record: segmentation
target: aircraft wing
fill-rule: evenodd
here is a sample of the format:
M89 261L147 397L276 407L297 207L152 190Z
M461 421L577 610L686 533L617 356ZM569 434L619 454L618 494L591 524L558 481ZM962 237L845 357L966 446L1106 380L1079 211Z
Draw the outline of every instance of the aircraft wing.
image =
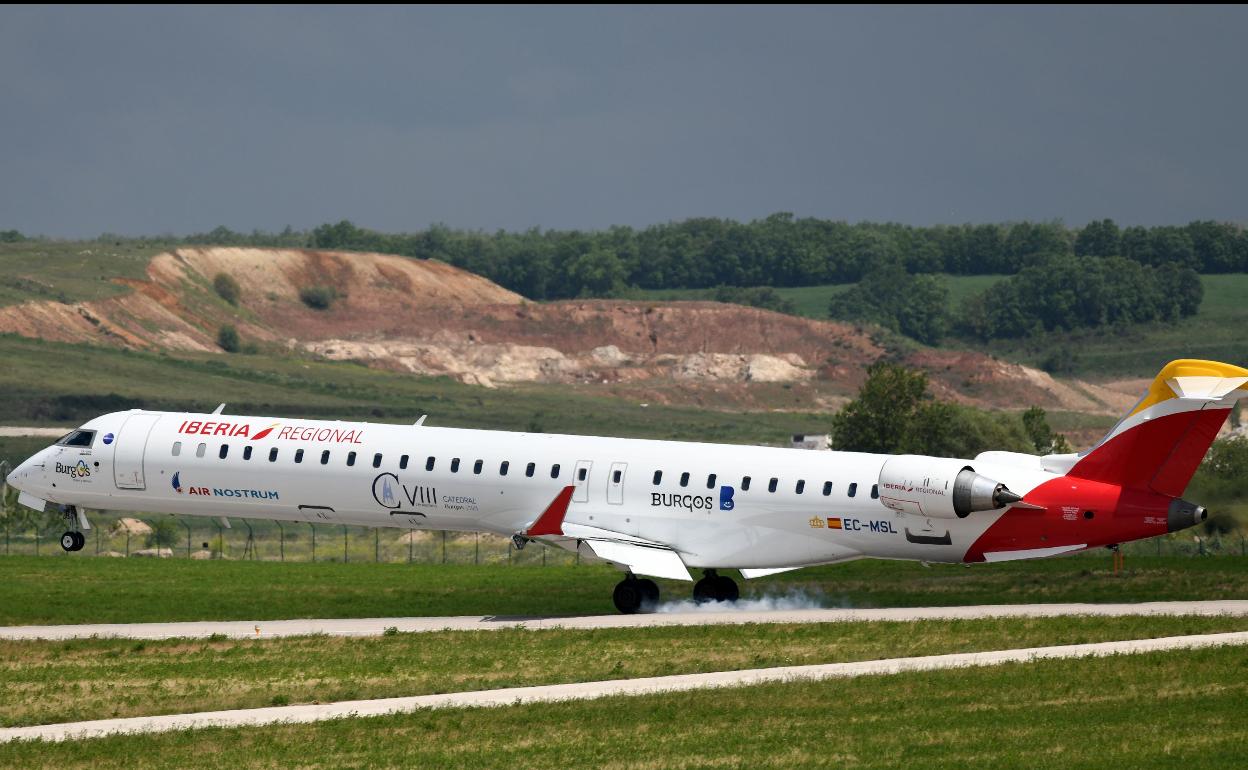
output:
M576 551L582 543L589 548L597 558L626 567L635 574L689 581L693 579L683 561L673 548L667 545L600 528L564 522L574 486L565 486L545 510L522 534L527 538L547 541Z

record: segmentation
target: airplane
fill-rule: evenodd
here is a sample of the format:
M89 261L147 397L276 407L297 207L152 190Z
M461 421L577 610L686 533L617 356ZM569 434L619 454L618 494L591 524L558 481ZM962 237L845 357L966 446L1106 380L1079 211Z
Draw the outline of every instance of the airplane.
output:
M993 450L965 459L445 428L383 424L240 416L128 410L93 419L25 461L9 475L22 504L40 510L55 504L70 524L61 541L67 552L83 548L87 508L455 531L485 531L511 537L519 548L534 540L612 564L626 573L613 592L613 603L622 614L650 610L660 601L655 577L695 582L690 570L702 571L692 591L697 602L737 600L740 588L725 570L738 570L744 579L867 557L970 564L1056 556L1175 532L1206 521L1207 509L1179 498L1231 410L1248 392L1248 369L1211 361L1177 360L1165 366L1133 409L1095 446L1082 454L1033 455Z

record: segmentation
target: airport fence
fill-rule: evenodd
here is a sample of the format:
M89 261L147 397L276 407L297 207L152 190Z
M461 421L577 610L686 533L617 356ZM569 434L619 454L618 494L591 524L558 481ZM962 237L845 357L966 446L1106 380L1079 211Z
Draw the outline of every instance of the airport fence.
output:
M92 529L86 532L86 545L80 554L65 554L58 543L65 526L59 517L46 515L42 521L4 517L0 543L0 555L81 556L337 562L402 562L426 564L488 564L521 566L570 565L581 561L575 553L533 542L518 550L509 538L490 534L232 519L228 528L216 519L162 515L137 517L110 513L90 515ZM1121 545L1125 556L1215 557L1248 556L1248 538L1244 533L1194 534L1189 531ZM1105 550L1097 548L1075 556L1104 557Z

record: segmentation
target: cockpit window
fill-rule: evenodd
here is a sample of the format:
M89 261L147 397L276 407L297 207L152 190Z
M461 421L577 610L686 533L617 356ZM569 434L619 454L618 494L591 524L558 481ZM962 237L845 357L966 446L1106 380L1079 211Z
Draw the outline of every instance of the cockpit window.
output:
M90 430L76 430L71 432L58 441L57 445L61 446L78 447L90 447L93 443L96 431Z

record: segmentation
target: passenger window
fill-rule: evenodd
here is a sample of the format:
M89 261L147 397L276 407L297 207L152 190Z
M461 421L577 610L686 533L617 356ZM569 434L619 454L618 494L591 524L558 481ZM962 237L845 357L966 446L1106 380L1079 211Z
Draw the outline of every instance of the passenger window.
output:
M357 456L357 452L354 451L350 451L347 456L346 466L353 467L356 461Z
M435 457L431 456L427 458L426 467L426 471L431 472L434 470L435 464Z
M403 454L400 459L399 466L399 470L404 470L407 468L409 460L409 455Z
M509 461L502 461L500 465L499 474L501 476L507 476L509 469Z
M661 483L663 471L659 470L655 470L653 477L653 485L658 487Z
M482 472L483 466L483 461L479 459L474 463L473 473L478 475Z
M197 445L196 454L196 458L204 458L206 451L206 443L201 443Z
M741 484L741 489L744 491L749 491L751 483L751 476L743 476Z
M773 494L776 490L778 485L778 479L774 477L769 480L768 491Z
M244 448L243 453L243 459L247 461L251 459L253 451L253 447L249 445Z
M320 461L322 465L327 465L330 460L330 450L323 450L322 452Z
M805 481L803 480L798 480L795 490L796 494L800 495L804 493Z
M825 496L829 496L832 490L832 486L833 486L831 481L826 481L823 486L822 494Z
M459 469L460 462L460 458L453 458L450 465L450 469L452 473L457 473Z
M531 462L527 464L525 474L526 477L533 477L535 472L535 463Z
M295 463L301 463L304 455L304 451L302 448L296 450L294 460Z
M553 464L551 471L551 478L556 480L559 476L560 472L560 464Z
M689 472L682 472L680 479L680 487L687 487L689 480L690 476Z
M616 469L613 473L613 483L617 484L621 483L622 479L622 471Z
M274 463L277 459L278 455L278 448L274 447L270 449L269 457L269 461Z
M872 485L871 494L871 499L878 499L879 495L878 488L878 484Z
M178 441L173 443L172 450L172 456L176 457L180 455L181 450L182 442Z
M706 487L709 489L714 489L717 475L713 473L708 475Z
M578 481L585 481L587 474L587 469L583 467L578 469Z
M222 444L219 448L219 459L226 459L228 454L229 449L228 444Z
M375 468L379 468L381 464L382 460L382 453L375 453L373 460L372 466Z
M848 497L852 498L856 496L857 483L851 483L848 488Z

